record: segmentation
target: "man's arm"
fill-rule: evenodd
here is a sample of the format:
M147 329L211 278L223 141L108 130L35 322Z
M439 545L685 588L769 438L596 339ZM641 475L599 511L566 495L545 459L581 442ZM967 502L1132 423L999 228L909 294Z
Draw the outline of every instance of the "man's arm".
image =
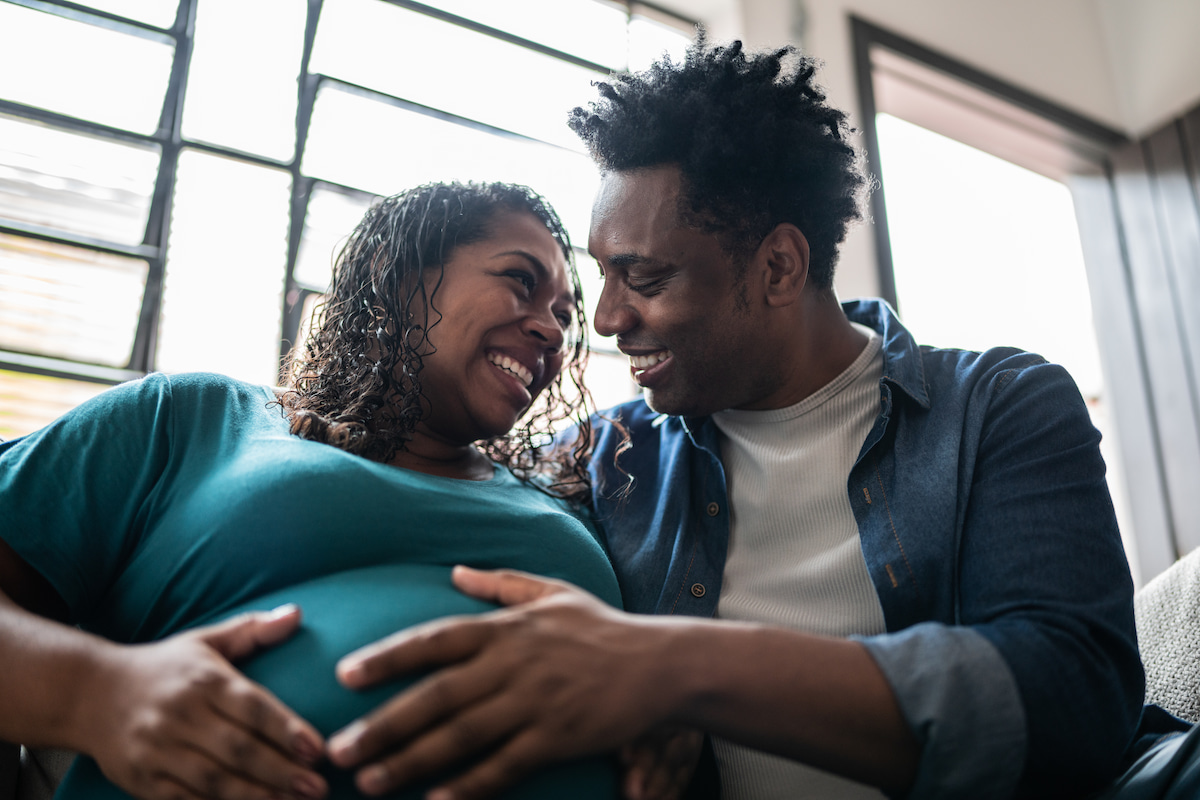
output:
M542 764L582 754L614 749L663 722L687 725L889 790L902 790L912 782L920 753L879 668L861 644L758 625L624 614L567 585L510 572L482 573L460 567L454 573L455 584L466 593L511 607L478 618L444 620L404 632L345 658L338 668L341 680L356 689L401 673L451 664L330 740L330 758L341 767L361 766L357 781L363 791L375 795L483 753L483 759L463 775L445 783L432 799L487 797Z

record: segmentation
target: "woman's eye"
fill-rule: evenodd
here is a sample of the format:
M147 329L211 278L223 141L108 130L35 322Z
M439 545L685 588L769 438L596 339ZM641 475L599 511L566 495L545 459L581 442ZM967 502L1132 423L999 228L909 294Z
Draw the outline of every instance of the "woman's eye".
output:
M573 323L573 316L567 313L560 313L555 316L564 330L569 329Z
M506 276L513 278L522 284L527 291L532 292L536 286L536 279L531 273L521 270L512 270L505 273Z

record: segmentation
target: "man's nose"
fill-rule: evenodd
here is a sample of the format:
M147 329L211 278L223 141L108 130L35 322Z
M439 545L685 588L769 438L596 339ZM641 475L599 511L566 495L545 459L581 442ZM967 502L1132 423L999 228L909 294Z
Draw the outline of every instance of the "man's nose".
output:
M611 336L625 333L636 325L636 316L631 308L622 301L614 283L605 280L597 306L593 324L596 331L600 336Z

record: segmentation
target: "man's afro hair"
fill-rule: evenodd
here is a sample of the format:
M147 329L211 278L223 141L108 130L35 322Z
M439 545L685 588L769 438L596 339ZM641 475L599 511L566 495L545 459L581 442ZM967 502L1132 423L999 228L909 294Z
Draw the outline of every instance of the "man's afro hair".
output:
M774 51L747 54L739 41L726 46L710 45L702 28L679 65L666 56L643 72L613 75L607 82L596 82L601 97L587 109L576 107L568 124L580 136L603 171L626 171L665 165L679 166L683 181L683 220L720 236L728 252L740 260L750 256L766 234L780 223L792 223L804 233L810 245L809 279L818 289L831 287L838 248L850 223L863 218L859 206L868 186L858 151L847 141L852 133L845 113L825 104L825 92L812 82L818 63L789 46Z

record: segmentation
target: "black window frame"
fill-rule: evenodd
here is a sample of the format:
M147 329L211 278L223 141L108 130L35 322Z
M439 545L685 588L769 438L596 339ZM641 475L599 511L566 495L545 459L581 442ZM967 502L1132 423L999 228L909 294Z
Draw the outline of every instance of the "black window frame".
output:
M279 354L282 363L298 336L306 299L317 292L296 282L293 275L300 252L309 201L315 187L322 184L338 192L377 197L360 189L303 174L301 168L317 93L323 85L334 84L384 103L490 133L531 139L502 129L308 70L324 0L307 0L303 51L298 73L295 142L290 160L278 160L233 148L185 138L182 131L184 102L192 54L199 0L179 0L174 22L167 29L65 0L0 0L15 5L173 45L174 53L157 129L152 134L143 134L0 98L0 114L103 140L159 147L160 159L142 244L129 245L0 217L0 233L142 260L148 264L146 283L129 360L124 367L117 368L63 358L0 349L0 370L104 384L117 384L154 371L166 269L167 251L180 153L188 149L289 172L292 187L288 219L288 235ZM377 0L479 33L595 72L598 79L610 75L612 68L499 29L411 0ZM696 24L654 4L629 0L600 0L625 9L627 25L642 8L679 21L683 26Z

